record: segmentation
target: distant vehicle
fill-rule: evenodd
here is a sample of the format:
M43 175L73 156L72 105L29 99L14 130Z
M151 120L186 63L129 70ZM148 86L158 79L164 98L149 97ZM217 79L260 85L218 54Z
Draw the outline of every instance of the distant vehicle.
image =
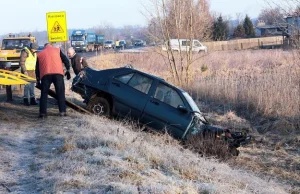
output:
M95 33L91 32L89 33L84 30L75 30L72 32L71 39L71 45L75 50L76 51L83 51L87 52L90 51L99 50L100 44L101 46L101 40L103 43L104 39L104 35L96 35ZM102 40L103 38L103 42Z
M20 51L26 46L30 47L30 43L36 42L36 38L31 35L31 34L27 36L18 36L10 34L8 38L3 38L0 53L0 69L5 69L13 71L19 68L20 67L19 63L20 57Z
M127 45L125 40L118 40L120 41L116 41L115 47L118 49L125 49Z
M142 40L137 40L134 42L134 46L144 46L144 41Z
M97 47L94 49L99 50L101 49L99 48L104 46L104 42L105 40L104 35L98 34L96 34L96 43Z
M115 48L115 44L113 40L106 40L104 43L104 48L107 49L114 49Z
M94 114L101 116L117 116L135 119L140 123L157 130L163 130L167 129L170 134L179 139L185 139L191 135L202 133L211 133L216 134L220 137L228 138L229 144L235 154L239 154L237 148L242 143L250 140L250 137L240 132L230 132L227 128L226 130L209 124L190 95L186 92L168 83L164 80L160 78L137 70L132 68L124 67L104 70L97 70L89 68L85 68L82 74L76 76L73 81L72 86L72 90L81 95L87 102L87 109Z
M190 50L190 49L194 52L207 52L207 47L203 45L200 41L193 39L192 42L188 39L170 39L169 41L165 42L166 43L162 46L162 50L165 51L167 51L169 46L173 51L181 51L186 52ZM189 47L192 46L192 48Z

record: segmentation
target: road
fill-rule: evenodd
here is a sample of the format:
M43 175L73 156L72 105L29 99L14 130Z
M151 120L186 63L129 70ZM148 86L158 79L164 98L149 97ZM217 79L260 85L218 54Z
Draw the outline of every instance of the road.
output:
M136 53L147 52L147 47L139 47L131 46L123 50L117 49L111 50L113 49L105 49L101 52L99 51L95 52L97 51L89 52L81 52L80 54L84 57L88 58L96 56L101 55L102 52L109 53L115 53L119 52L124 53Z

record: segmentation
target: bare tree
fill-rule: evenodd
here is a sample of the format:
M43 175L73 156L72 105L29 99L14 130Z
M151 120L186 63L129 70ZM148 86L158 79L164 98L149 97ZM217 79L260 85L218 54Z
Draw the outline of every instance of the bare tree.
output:
M113 39L117 36L115 30L115 29L112 25L107 23L104 23L96 27L93 27L93 29L96 33L100 34L104 34L106 40L107 39Z
M284 18L284 22L283 22L287 27L283 32L286 38L285 39L285 45L286 45L293 48L300 48L300 0L265 0L271 9L276 9L282 14Z
M195 59L192 48L193 39L208 40L211 36L211 27L213 19L210 15L207 0L151 0L152 9L147 8L149 23L148 31L151 38L157 42L162 42L166 49L166 53L161 53L166 59L165 61L175 82L179 85L188 85L190 80L190 73L192 64ZM170 43L170 39L187 39L190 45L187 52L183 52L180 43L178 53L172 50Z
M246 14L240 13L236 13L236 18L238 25L242 25L244 21L245 15Z
M262 21L266 24L268 25L279 24L285 22L284 20L284 16L281 11L279 7L275 7L277 8L269 8L263 9L260 13L258 17L258 20Z

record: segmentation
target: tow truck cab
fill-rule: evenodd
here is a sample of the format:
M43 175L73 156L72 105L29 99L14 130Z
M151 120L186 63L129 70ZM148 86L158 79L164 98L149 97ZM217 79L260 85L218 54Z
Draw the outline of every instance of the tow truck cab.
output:
M20 67L19 63L21 51L25 46L30 46L30 43L36 42L36 38L30 35L28 36L21 36L11 35L10 33L9 37L3 39L2 42L0 52L0 69L5 69L13 71L19 68Z

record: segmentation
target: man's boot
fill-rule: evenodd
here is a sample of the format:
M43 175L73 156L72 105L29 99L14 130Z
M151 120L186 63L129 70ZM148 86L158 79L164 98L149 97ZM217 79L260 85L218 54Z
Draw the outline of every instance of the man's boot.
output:
M30 105L37 105L39 103L37 103L35 98L33 97L34 98L30 98Z
M29 102L28 98L24 98L23 101L24 99L24 104L25 106L29 106L30 105Z

